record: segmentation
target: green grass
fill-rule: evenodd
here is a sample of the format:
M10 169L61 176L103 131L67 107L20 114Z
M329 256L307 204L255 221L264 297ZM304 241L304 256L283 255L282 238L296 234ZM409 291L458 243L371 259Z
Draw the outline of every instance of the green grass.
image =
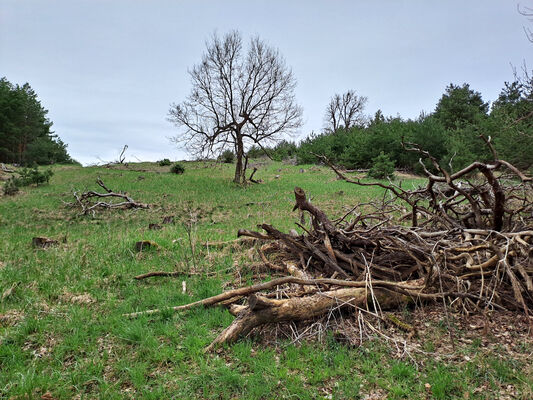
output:
M294 345L282 341L278 347L261 345L255 338L245 339L214 354L204 354L203 349L233 318L223 308L196 309L180 314L167 311L151 318L125 319L123 313L182 304L220 293L228 282L235 282L236 261L244 284L251 280L246 252L230 249L206 249L201 243L234 239L239 228L255 229L258 224L269 223L284 231L296 227L298 212L292 212L294 186L299 185L332 219L342 216L352 205L382 196L381 189L351 185L337 180L328 169L310 166L296 167L273 162L262 167L256 177L264 180L264 184L241 187L231 184L232 164L186 163L184 175L169 174L169 168L143 162L124 169L57 167L49 185L22 188L16 197L0 197L0 318L0 398L38 398L48 391L57 399L84 398L148 398L256 399L267 398L314 399L318 398L355 399L374 394L393 399L495 398L501 387L514 386L520 398L528 399L533 391L531 366L521 361L481 352L479 343L469 346L470 362L456 363L424 357L416 362L396 358L393 347L376 340L357 348L345 347L328 335L324 341ZM149 210L100 212L93 216L80 217L61 201L72 201L72 190L98 189L94 181L100 176L110 189L127 191L135 200L152 204ZM183 277L134 281L133 276L153 270L184 271ZM40 235L61 240L60 246L44 250L32 249L31 238ZM141 239L157 242L159 248L136 254L133 244ZM154 231L148 229L148 223L159 223L167 215L175 215L175 224ZM424 350L433 351L448 334L428 338ZM181 283L187 281L187 293L182 294ZM403 184L417 185L417 179Z

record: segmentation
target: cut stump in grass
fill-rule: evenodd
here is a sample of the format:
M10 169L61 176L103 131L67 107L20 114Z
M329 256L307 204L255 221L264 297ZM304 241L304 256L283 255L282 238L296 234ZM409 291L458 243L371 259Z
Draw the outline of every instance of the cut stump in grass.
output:
M139 252L156 249L160 248L159 247L159 246L156 242L147 240L143 240L135 243L135 249L138 253Z
M59 241L57 240L44 237L33 237L32 240L32 246L35 248L39 248L44 249L52 247L57 246L59 245Z

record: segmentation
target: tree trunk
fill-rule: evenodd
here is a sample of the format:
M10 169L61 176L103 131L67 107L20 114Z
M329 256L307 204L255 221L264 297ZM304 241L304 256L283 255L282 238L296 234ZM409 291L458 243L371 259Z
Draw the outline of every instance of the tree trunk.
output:
M244 148L242 137L238 131L237 135L236 146L236 164L234 182L237 183L241 183L245 180L243 168Z

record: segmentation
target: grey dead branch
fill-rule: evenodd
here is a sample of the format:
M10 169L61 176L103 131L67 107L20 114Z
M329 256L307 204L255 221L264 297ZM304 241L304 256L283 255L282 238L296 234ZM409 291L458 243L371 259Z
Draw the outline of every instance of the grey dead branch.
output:
M89 191L80 193L74 190L73 195L76 201L72 202L67 202L64 204L70 207L77 208L80 210L80 215L95 215L96 211L104 209L145 209L150 208L148 204L137 202L125 192L116 192L108 188L102 180L99 177L95 182L106 192L102 193L94 191Z
M450 309L470 313L507 310L523 313L528 317L533 303L533 194L532 179L504 160L499 160L488 138L483 138L493 154L493 160L486 163L476 162L454 173L443 168L430 154L413 144L403 144L407 150L417 152L432 163L435 173L426 169L427 185L409 191L394 183L370 183L350 178L333 165L329 165L341 180L354 185L383 187L387 192L382 200L353 207L338 220L332 220L318 207L311 203L303 189L294 188L295 210L311 216L311 226L299 225L304 233L285 233L268 224L259 225L263 232L241 229L238 236L252 238L264 245L256 247L265 265L277 279L224 292L219 295L181 306L171 307L176 312L200 306L224 305L236 317L231 325L222 331L206 350L211 350L220 344L232 342L248 334L256 327L286 321L312 320L336 310L366 310L376 313L410 303L443 303L443 315ZM128 317L155 314L160 310L150 310L127 314Z
M7 167L4 163L0 163L0 170L7 173L14 173L15 171L16 170Z

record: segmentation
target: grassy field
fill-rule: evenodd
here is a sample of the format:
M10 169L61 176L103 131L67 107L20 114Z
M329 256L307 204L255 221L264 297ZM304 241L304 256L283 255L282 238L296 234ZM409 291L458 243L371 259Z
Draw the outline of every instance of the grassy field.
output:
M481 334L474 320L465 322L453 314L454 337L449 336L450 321L445 322L438 313L404 309L401 317L422 327L410 353L403 351L389 341L378 337L354 348L341 344L333 334L324 334L320 340L297 343L281 335L268 345L255 335L210 355L202 351L234 317L221 308L196 309L180 314L165 312L156 316L127 320L122 314L140 310L184 304L251 281L253 260L246 250L230 247L220 249L205 247L203 242L233 240L239 228L256 229L256 224L269 223L285 231L294 227L299 215L292 211L294 185L301 186L332 219L343 215L354 204L384 195L380 189L350 185L337 179L326 168L268 163L261 166L256 178L264 179L262 184L240 187L231 183L232 165L187 162L185 175L170 175L168 168L140 162L121 169L64 166L54 168L55 174L48 185L23 188L18 195L0 198L0 398L27 399L113 398L180 399L259 399L263 398L326 399L456 399L533 398L532 343L521 329L496 329L494 322ZM92 216L79 217L78 211L63 204L73 200L72 190L97 189L96 178L100 177L110 189L127 191L135 200L152 205L148 210L104 211ZM155 270L182 271L182 277L134 281L133 276ZM44 250L32 248L31 241L36 235L60 240L61 245ZM159 248L139 253L135 251L135 241L154 240ZM176 222L159 230L148 230L148 223L158 223L171 214ZM420 182L411 178L403 184L414 185ZM182 294L182 281L186 282L187 292ZM510 315L508 322L519 327Z

